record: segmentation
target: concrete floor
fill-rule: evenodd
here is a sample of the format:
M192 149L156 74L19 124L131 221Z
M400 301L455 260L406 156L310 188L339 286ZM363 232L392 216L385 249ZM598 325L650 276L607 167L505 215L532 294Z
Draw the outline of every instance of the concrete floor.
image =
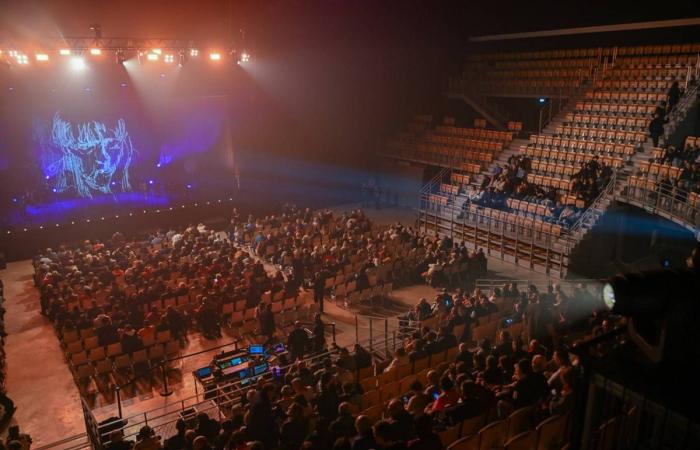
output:
M63 356L63 352L50 321L40 314L38 295L32 280L33 269L30 261L8 263L7 269L0 272L4 285L6 315L5 320L6 331L5 346L7 362L7 375L6 384L9 397L13 399L18 408L11 423L19 425L20 429L32 436L34 448L85 431L79 392Z
M49 321L39 313L38 291L33 286L31 277L33 270L30 261L8 263L8 269L0 271L5 287L6 328L8 335L5 341L7 359L7 393L19 407L12 421L33 437L34 448L85 432L79 391L74 381L53 328ZM336 323L336 339L339 346L352 345L358 337L361 341L369 338L370 320L376 333L383 330L385 317L394 317L406 311L422 297L433 298L437 290L425 285L416 285L395 290L386 304L349 311L330 301L326 301L324 321ZM174 393L166 398L159 395L160 386L159 379L152 384L140 383L137 390L123 390L124 417L146 410L178 405L182 399L195 395L196 385L191 373L211 360L213 352L186 359L177 365L178 370L169 380ZM103 386L101 391L94 384L88 388L87 400L98 420L118 414L111 386ZM544 277L500 261L490 259L488 278L511 279L538 279ZM408 208L365 211L374 221L385 224L399 222L410 225L416 214ZM181 350L185 355L234 341L232 335L224 329L224 336L217 340L204 340L199 333L191 334ZM339 211L354 209L360 205L347 205L333 209ZM279 340L286 340L281 331Z

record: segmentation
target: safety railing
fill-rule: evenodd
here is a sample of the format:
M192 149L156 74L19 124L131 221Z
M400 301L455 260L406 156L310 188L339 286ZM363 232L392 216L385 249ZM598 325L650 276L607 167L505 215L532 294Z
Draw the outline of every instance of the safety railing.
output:
M499 255L502 259L530 269L540 269L559 277L565 276L568 263L566 251L574 245L566 243L571 238L555 231L546 224L527 217L520 216L513 221L490 215L475 205L457 205L456 200L463 201L464 197L442 194L427 194L421 196L421 208L419 212L419 225L424 232L447 236L454 240L461 241L471 248L484 248L487 255Z
M436 187L440 185L451 172L451 168L442 168L436 175L421 188L420 193L423 194L428 194L434 191Z
M678 126L683 120L691 107L695 104L698 96L698 92L700 86L697 82L696 85L686 89L684 95L680 98L678 103L667 117L668 123L664 128L664 142L668 143L671 137L675 132Z
M626 188L616 195L619 200L638 206L653 214L656 214L676 222L697 233L700 228L700 194L683 190L675 187L668 188L651 179L631 177Z
M517 283L518 288L521 292L529 286L534 285L541 292L545 292L549 286L557 285L570 291L571 288L579 284L585 286L593 285L602 286L602 281L593 279L578 279L574 278L565 280L549 277L542 278L522 279L477 279L475 283L475 288L487 293L497 288L502 289L507 284Z
M195 389L195 394L165 405L120 418L121 424L117 429L122 429L125 439L134 439L141 427L147 425L152 428L156 434L164 439L176 433L175 423L181 418L187 419L199 413L207 413L210 417L222 420L231 416L241 404L248 387L242 386L240 379L231 382L221 383L201 393ZM381 318L384 323L384 328L377 325L377 331L365 339L360 339L356 342L370 351L375 358L383 359L388 357L399 346L403 344L404 339L412 334L416 329L404 325L389 331L389 323L398 322L399 318ZM308 367L314 367L323 360L336 354L338 349L334 347L303 360ZM100 436L99 442L92 442L94 448L99 449L109 442L109 433L115 429L108 424L102 424L96 434ZM268 371L260 376L267 379L274 380L272 372ZM296 363L280 367L282 374ZM99 421L93 418L94 424Z
M568 232L570 235L574 235L587 225L591 219L600 211L601 213L604 209L602 205L604 201L608 199L615 189L619 176L617 172L613 172L611 178L595 200L588 207L578 220L570 227ZM571 242L576 241L572 239Z

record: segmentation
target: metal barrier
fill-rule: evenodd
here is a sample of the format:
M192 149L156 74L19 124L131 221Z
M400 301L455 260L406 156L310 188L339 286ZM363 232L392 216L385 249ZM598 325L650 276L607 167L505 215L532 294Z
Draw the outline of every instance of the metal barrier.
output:
M640 207L653 214L659 215L682 225L696 233L700 230L700 195L676 188L666 189L652 179L632 177L627 187L616 196L618 200Z
M558 285L564 288L569 288L579 284L588 285L600 285L601 281L593 279L566 279L564 280L548 277L543 279L477 279L474 286L484 292L490 291L496 288L502 289L505 285L514 282L518 285L520 290L524 289L531 285L535 285L540 292L544 292L549 286Z
M230 416L237 411L237 406L249 388L241 386L240 379L229 383L218 385L214 390L203 393L195 392L195 394L164 406L144 411L122 418L124 422L123 428L125 439L134 438L141 427L147 425L151 427L157 435L166 438L176 433L175 425L178 419L197 413L206 412L211 417L221 420ZM382 318L385 324L384 330L378 330L370 338L358 341L363 347L370 350L374 356L382 359L390 356L389 349L394 349L416 329L404 326L395 328L389 333L389 323L394 319L398 322L398 318ZM312 356L303 360L310 366L314 365L336 353L337 348L333 348ZM98 442L92 441L93 448L99 449L108 442L108 433L112 430L108 425L101 425ZM272 374L268 372L261 376L272 379ZM281 367L282 371L296 363Z
M475 205L457 205L456 200L467 200L463 197L445 194L422 194L419 215L419 225L423 231L437 235L444 235L459 241L472 248L484 248L487 255L497 254L503 259L533 270L539 265L545 272L561 278L565 275L568 263L566 259L569 250L576 244L571 236L547 229L543 222L530 218L521 216L514 222L490 215Z

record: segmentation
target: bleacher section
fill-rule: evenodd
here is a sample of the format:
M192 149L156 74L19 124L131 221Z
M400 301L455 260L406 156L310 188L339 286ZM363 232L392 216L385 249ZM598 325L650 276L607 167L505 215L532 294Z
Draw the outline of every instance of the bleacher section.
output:
M458 166L465 174L478 174L492 162L503 149L507 147L514 137L515 132L492 130L481 128L470 128L458 127L451 124L440 125L434 128L422 127L427 124L418 117L410 124L407 131L399 134L388 142L386 155L392 158L434 165L449 167Z
M516 95L547 96L556 91L569 100L567 106L541 133L531 135L528 143L493 158L493 163L504 167L509 156L525 156L530 159L526 180L545 189L557 188L557 201L580 208L594 205L595 214L584 212L581 220L558 222L547 204L531 198L509 198L501 209L484 208L469 204L473 194L467 184L482 180L473 172L475 168L445 163L445 157L440 165L453 168L452 172L444 172L423 188L423 209L420 223L428 230L464 239L473 246L487 246L505 259L524 260L532 267L543 263L545 272L553 268L565 271L567 254L582 236L581 228L592 226L608 203L602 198L614 192L616 179L627 180L626 165L634 172L641 162L637 155L645 151L650 119L665 99L669 88L676 81L683 90L698 71L700 44L486 54L470 57L464 74L450 86L453 92L477 92L503 96ZM572 190L572 178L584 163L594 160L618 173L607 186L600 187L598 198ZM652 163L641 165L641 175L678 177L681 169ZM469 180L454 180L461 173L470 174ZM696 193L687 196L692 205L697 203ZM634 177L632 183L646 182Z

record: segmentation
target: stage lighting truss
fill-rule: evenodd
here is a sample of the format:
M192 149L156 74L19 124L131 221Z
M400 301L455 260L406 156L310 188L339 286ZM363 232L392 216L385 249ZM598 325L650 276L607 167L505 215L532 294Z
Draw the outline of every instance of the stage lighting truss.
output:
M102 38L98 25L90 29L97 34L91 37L64 38L31 43L31 47L28 51L22 50L22 45L13 41L6 41L0 40L0 61L9 66L30 64L30 59L28 55L32 55L32 60L43 62L51 61L52 55L64 57L72 57L79 55L98 57L105 54L113 54L117 63L121 65L131 56L145 56L152 61L162 61L166 63L178 63L181 67L186 62L188 57L198 57L201 48L192 40L172 39L109 38ZM215 60L222 60L222 53L211 49L208 59Z

